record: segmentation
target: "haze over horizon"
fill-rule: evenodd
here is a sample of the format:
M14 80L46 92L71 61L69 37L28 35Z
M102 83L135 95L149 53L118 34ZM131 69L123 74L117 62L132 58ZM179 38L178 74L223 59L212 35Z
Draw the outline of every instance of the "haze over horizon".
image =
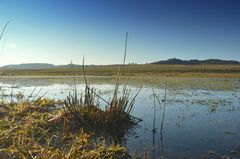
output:
M234 0L161 0L157 1L131 0L112 1L104 0L100 1L56 0L0 0L0 31L8 20L12 20L11 21L0 44L0 66L11 64L30 63L50 63L58 65L70 63L71 59L74 63L81 64L83 55L85 56L86 64L112 64L121 63L123 56L124 48L125 32L129 32L127 59L126 63L143 63L169 59L174 57L181 59L213 59L235 60L240 61L239 51L240 49L240 1Z

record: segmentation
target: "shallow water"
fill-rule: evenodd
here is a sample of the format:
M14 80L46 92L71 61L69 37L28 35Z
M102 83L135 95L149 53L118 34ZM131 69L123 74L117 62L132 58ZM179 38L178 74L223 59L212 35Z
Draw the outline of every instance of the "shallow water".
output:
M207 155L213 158L222 155L226 155L232 158L240 158L240 117L240 91L239 86L224 90L207 89L204 87L186 87L186 89L174 88L167 84L163 87L151 85L144 85L138 97L137 97L132 115L144 119L136 128L126 135L126 144L131 154L141 157L147 155L151 158L156 158L163 156L166 158L199 158ZM7 78L1 78L0 86L3 98L3 100L11 100L11 92L13 97L20 92L27 98L31 94L30 100L37 96L43 96L58 99L64 99L69 92L75 88L72 77L65 77L60 80L48 78ZM98 80L101 82L92 82L91 86L99 90L102 97L108 100L115 86L112 83L108 84L102 80ZM160 100L160 104L155 102L155 127L153 126L154 116L154 106L153 87L156 94ZM83 81L80 82L76 81L76 86L79 93L83 92L85 85ZM132 98L139 89L139 87L135 85L130 85ZM163 113L163 107L165 103L165 116L161 132L161 125ZM156 131L152 131L154 127ZM166 93L166 101L165 98L165 91ZM12 100L16 100L14 97Z
M230 155L231 152L234 153L234 149L240 145L240 136L239 132L240 130L239 117L240 113L239 110L240 106L239 97L240 92L235 91L219 92L208 92L211 94L200 93L197 95L184 95L185 90L181 99L181 95L175 96L170 96L166 103L165 112L165 116L162 137L163 135L163 142L161 139L161 132L160 132L162 116L162 109L157 109L156 118L156 126L157 130L155 134L151 131L153 128L153 100L143 100L136 102L136 107L140 108L133 113L143 117L144 123L139 124L142 126L136 130L135 137L130 137L127 143L128 147L133 151L149 151L150 157L155 149L155 156L161 156L162 150L161 152L162 147L165 158L200 158L203 154L207 154L210 150L220 154L225 154ZM210 101L214 99L216 109L212 110L213 105ZM151 93L151 90L144 95L142 94L139 98L145 97ZM196 102L200 99L205 102L202 103ZM225 102L222 102L223 98L222 95L226 95L224 97ZM170 100L175 97L177 100ZM232 94L239 96L237 97L233 96Z

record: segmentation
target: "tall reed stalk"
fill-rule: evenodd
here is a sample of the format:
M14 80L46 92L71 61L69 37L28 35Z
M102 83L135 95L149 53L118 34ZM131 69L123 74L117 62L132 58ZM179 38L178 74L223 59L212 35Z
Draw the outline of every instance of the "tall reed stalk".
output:
M3 29L2 30L1 34L0 35L0 41L1 41L5 31L10 22L9 20L5 25Z

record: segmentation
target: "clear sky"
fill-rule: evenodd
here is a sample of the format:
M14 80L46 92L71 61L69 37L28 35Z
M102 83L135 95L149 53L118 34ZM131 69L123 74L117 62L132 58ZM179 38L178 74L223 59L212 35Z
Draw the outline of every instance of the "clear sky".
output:
M155 1L145 0L51 0L0 0L0 29L2 29L7 21L11 21L0 44L0 65L39 62L43 62L57 64L66 64L72 62L81 64L83 55L85 55L86 64L108 64L121 63L124 49L125 32L129 31L129 37L127 55L127 62L143 63L164 60L169 58L194 59L205 59L212 58L240 60L240 0L157 0Z

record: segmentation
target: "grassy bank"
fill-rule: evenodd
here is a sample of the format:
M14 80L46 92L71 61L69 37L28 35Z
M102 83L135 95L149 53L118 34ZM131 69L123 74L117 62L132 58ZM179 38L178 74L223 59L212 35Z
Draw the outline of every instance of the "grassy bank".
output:
M51 110L56 101L43 99L36 102L27 103L27 102L1 106L0 115L1 116L0 123L0 154L2 158L87 158L128 158L129 156L126 148L120 145L110 145L103 141L95 142L93 132L85 131L84 126L80 127L75 126L74 132L69 130L69 126L72 126L71 121L68 121L68 117L63 115L65 113L61 110Z
M140 75L146 76L164 76L185 77L201 77L224 78L240 78L240 65L155 65L145 64L143 65L126 65L124 69L123 76L142 76ZM73 74L78 75L82 75L82 68L57 68L53 69L29 70L12 70L4 69L0 70L2 75L6 75L23 76L72 76ZM119 66L117 65L104 65L100 66L85 66L86 75L101 76L113 76L117 75L118 70Z

